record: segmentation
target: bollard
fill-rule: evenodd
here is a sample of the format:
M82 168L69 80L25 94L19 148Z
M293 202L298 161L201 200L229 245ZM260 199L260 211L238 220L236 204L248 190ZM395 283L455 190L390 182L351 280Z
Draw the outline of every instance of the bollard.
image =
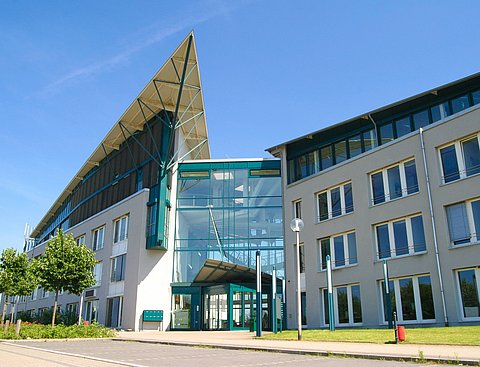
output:
M398 334L397 321L397 317L396 312L393 312L393 322L395 337L395 343L397 344L399 343Z
M20 333L21 325L21 319L18 319L16 323L15 335L18 337Z

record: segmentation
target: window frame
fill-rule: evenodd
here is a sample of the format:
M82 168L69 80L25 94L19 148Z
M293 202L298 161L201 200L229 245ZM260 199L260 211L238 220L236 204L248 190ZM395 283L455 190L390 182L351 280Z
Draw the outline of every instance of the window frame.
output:
M126 275L126 253L124 253L117 256L115 256L111 258L110 270L110 282L113 283L124 281L125 281ZM121 266L118 269L118 259L120 258L123 257ZM120 270L120 273L118 273L118 270ZM118 276L116 275L119 274Z
M469 322L474 321L479 321L480 317L465 317L463 310L464 306L463 305L463 301L461 291L461 287L459 277L459 273L462 271L474 270L475 280L476 280L477 294L478 301L480 304L480 281L479 283L480 275L480 268L476 267L470 267L466 268L454 269L455 279L455 285L457 297L458 307L459 305L458 311L460 315L461 321Z
M476 138L480 150L480 131L479 133L471 134L455 141L444 144L437 147L437 155L439 164L441 184L445 185L454 182L470 177L480 174L480 171L469 175L467 175L467 171L465 163L465 158L464 154L463 143ZM447 181L445 179L445 175L444 171L441 151L446 148L450 147L454 146L455 155L458 168L458 174L459 178L457 178Z
M317 271L322 272L326 271L326 264L323 268L323 259L324 257L322 253L322 241L329 240L329 249L332 267L332 270L340 269L354 266L358 265L358 250L357 245L356 234L355 230L350 230L352 231L348 231L317 239ZM335 246L334 239L342 236L343 240L343 250L344 256L343 260L344 264L342 265L336 265ZM350 256L349 235L354 233L355 237L356 262L351 262Z
M360 304L362 307L362 294L361 287L360 283L352 283L350 284L340 285L332 287L332 292L334 307L335 326L339 327L352 326L363 326L363 306L361 309L362 322L355 322L354 319L353 301L352 294L352 287L358 286L360 291ZM339 323L338 300L338 296L337 289L339 288L347 288L347 299L349 322L347 323ZM324 297L325 297L324 293L327 292L327 298L328 296L328 288L320 288L320 298L323 312L323 316L321 321L323 326L329 326L329 323L326 323L325 317L328 312L328 308L325 307Z
M447 222L447 228L450 248L456 248L480 244L480 233L476 233L476 224L472 204L480 201L480 197L479 197L451 204L445 206L445 214ZM462 203L465 207L467 222L469 233L469 242L455 244L455 241L452 240L450 230L450 225L448 213L448 208L455 205L458 205Z
M95 284L93 287L100 287L102 283L103 267L103 261L97 261L97 262L94 267L93 271L96 283Z
M371 206L375 206L417 194L419 190L417 167L415 157L411 157L396 163L371 172L368 174L369 178L370 194L371 194L370 203ZM388 176L388 171L396 167L398 167L400 179L401 195L393 198L391 198L390 188L390 184ZM407 186L407 177L405 169L406 164L412 163L413 162L415 166L415 172L417 184L416 191L409 193L410 187ZM373 181L372 179L374 175L379 174L377 173L381 173L382 180L383 186L383 196L384 200L376 203L375 201Z
M428 252L427 247L427 239L425 235L425 226L422 213L416 213L408 216L397 218L375 224L373 226L375 242L375 253L376 261L382 261L388 259L393 259L411 256L424 254ZM407 238L407 243L408 253L404 254L397 255L397 250L395 244L395 240L394 223L402 222L400 221L405 221L405 225ZM417 217L421 217L424 234L425 246L425 250L419 251L415 251L414 234L412 226L412 219ZM390 256L384 257L380 257L378 233L377 228L386 225L387 225L390 251Z
M302 201L301 199L297 199L292 202L293 210L293 219L297 218L300 219L302 218Z
M91 247L93 251L98 251L104 248L105 242L105 235L106 227L107 226L103 225L92 230L92 247ZM96 233L100 233L98 232L102 231L102 240L99 247L98 238L97 236L96 238Z
M394 284L395 307L398 321L403 324L432 324L437 322L437 313L435 309L435 302L433 302L435 319L423 319L423 311L421 301L421 294L418 279L427 276L430 278L430 285L433 299L435 299L433 293L432 278L430 273L414 275L404 276L396 278L389 278L389 281L393 282ZM403 279L412 279L412 283L414 300L416 319L414 320L403 320L403 314L402 303L399 282ZM382 278L378 283L380 295L381 310L381 319L380 324L386 325L389 322L385 320L385 311L384 306L385 302L384 297L383 286L384 281Z
M86 243L86 235L85 233L75 238L75 240L78 246L79 245L83 245L81 244L85 245Z
M321 191L315 194L316 199L317 223L319 223L336 218L343 216L347 214L353 213L355 208L354 201L353 190L353 186L352 181L348 181L341 184L334 186ZM337 190L335 189L339 189L340 201L340 214L333 217L332 196L332 191ZM326 194L327 198L327 218L321 220L320 204L319 200L321 195ZM346 204L345 186L350 185L351 188L352 204L351 210L347 211Z
M127 240L128 238L129 214L126 214L114 220L113 225L113 244L116 244ZM125 227L124 238L120 238L121 234L121 226L122 221L125 221ZM119 235L118 232L119 229L120 233ZM117 229L117 225L118 223L118 227Z

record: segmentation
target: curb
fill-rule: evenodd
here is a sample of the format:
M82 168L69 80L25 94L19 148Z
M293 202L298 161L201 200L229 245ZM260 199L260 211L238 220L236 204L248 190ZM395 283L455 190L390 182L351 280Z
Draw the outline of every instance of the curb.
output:
M155 344L178 346L197 347L232 350L244 350L264 352L307 355L330 357L375 360L398 361L402 362L429 363L457 365L480 366L480 360L476 360L452 358L432 357L403 356L388 354L381 354L345 352L333 352L326 350L312 350L266 347L261 347L241 345L223 344L217 344L193 342L167 341L138 339L130 338L112 338L113 341L133 342Z

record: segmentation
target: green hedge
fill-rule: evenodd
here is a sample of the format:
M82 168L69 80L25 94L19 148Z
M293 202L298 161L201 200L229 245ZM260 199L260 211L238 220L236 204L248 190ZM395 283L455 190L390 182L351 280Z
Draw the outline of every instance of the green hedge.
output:
M2 328L0 331L0 339L53 339L76 338L105 338L112 337L116 334L114 331L99 324L95 323L87 326L83 325L74 325L68 326L60 324L52 328L50 325L45 325L22 323L19 337L15 337L15 326L10 326L6 333Z

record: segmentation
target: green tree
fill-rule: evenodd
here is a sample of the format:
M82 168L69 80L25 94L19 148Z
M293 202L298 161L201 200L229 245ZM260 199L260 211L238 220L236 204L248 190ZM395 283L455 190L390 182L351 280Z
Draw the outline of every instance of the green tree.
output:
M3 326L8 301L10 296L27 296L34 290L37 285L37 280L34 274L33 267L33 261L29 261L26 253L20 253L16 250L12 248L6 248L0 257L0 293L4 293L4 305L3 309L1 322ZM12 320L13 322L14 309L12 309ZM15 303L14 301L13 307L15 307Z
M40 285L45 289L55 293L55 298L52 319L52 328L55 324L55 318L57 309L58 295L61 290L74 294L79 295L87 288L95 285L95 280L93 270L96 263L95 254L84 245L78 245L71 234L65 235L61 229L59 229L56 236L49 240L44 253L38 260L36 266L36 273L38 277Z

